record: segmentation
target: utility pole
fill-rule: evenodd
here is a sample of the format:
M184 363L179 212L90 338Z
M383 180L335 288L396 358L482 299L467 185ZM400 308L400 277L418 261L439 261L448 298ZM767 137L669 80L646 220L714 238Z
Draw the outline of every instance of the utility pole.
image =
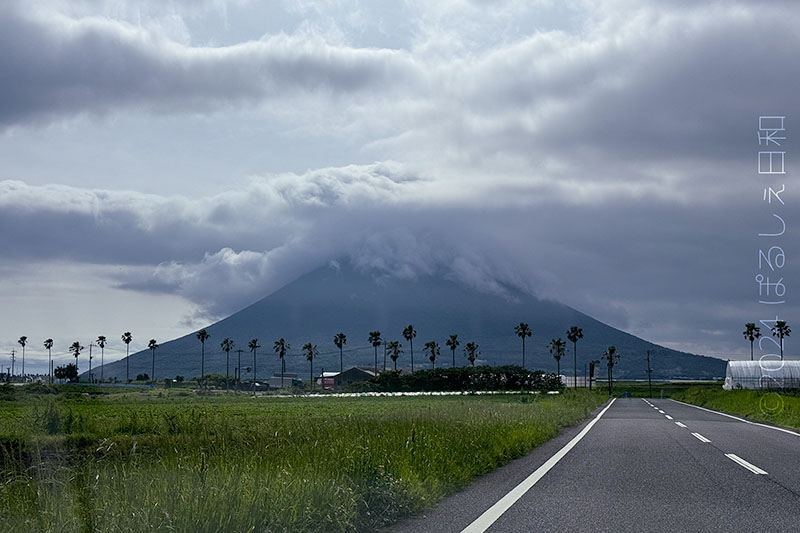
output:
M91 383L93 382L92 375L92 358L93 360L92 351L93 341L89 343L89 382Z
M11 369L11 377L13 378L15 371L15 349L12 349L11 356L11 364L12 362Z
M647 360L648 366L647 370L648 374L649 396L651 399L652 397L652 386L651 377L652 369L650 365L650 350L647 350Z
M237 366L238 370L237 385L237 390L241 390L241 355L243 351L242 349L237 349L238 357L238 362Z

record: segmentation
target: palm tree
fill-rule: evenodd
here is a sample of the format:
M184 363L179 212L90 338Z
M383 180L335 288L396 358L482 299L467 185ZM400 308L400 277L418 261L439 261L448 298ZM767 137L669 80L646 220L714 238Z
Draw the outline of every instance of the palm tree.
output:
M285 365L285 356L287 352L291 347L282 337L280 339L274 342L274 350L279 356L281 363L281 389L284 385Z
M104 348L107 343L107 338L101 334L97 339L96 343L101 349L101 383L104 379Z
M416 332L412 325L408 325L403 331L403 335L406 340L410 343L411 367L411 371L413 374L414 370L413 345L413 340L416 336Z
M155 339L150 339L148 343L148 347L152 353L151 379L154 383L156 381L155 376L154 370L155 356L155 351L158 345Z
M609 346L607 350L604 352L603 357L606 361L608 369L608 382L609 394L612 394L613 374L613 367L615 362L619 360L620 356L621 355L616 352L616 348L613 346Z
M522 364L523 370L525 367L525 338L532 336L532 331L527 323L522 322L513 328L515 332L522 340Z
M211 336L207 332L205 327L197 332L196 336L199 341L200 339L201 345L201 382L204 378L204 342Z
M566 333L567 339L573 343L574 367L574 388L577 388L577 360L576 349L577 341L583 338L583 333L581 328L577 326L571 326L569 330Z
M75 358L75 362L76 372L77 374L78 364L78 357L80 353L85 347L81 346L79 341L75 341L70 347L69 350Z
M21 336L18 341L22 348L22 371L23 381L25 381L25 347L27 343L27 337L25 336Z
M229 389L229 355L234 346L234 342L229 338L225 337L222 341L220 345L221 349L226 352L226 391L230 390Z
M255 396L256 370L256 355L257 349L261 347L258 343L258 339L255 338L248 342L248 346L249 350L253 353L253 372L254 374L252 388L253 393ZM241 374L241 368L240 371Z
M380 331L371 331L369 335L368 341L371 343L374 348L375 362L375 373L377 376L378 372L377 346L378 348L382 343L381 335Z
M745 339L750 341L751 347L751 361L754 360L753 349L753 344L755 340L761 337L760 328L755 325L755 323L746 323L745 328L746 328L743 333Z
M473 368L475 361L480 353L478 349L479 345L471 341L466 344L464 350L465 355Z
M129 332L124 332L121 337L122 341L126 344L126 382L130 382L129 373L129 345L132 341L132 334Z
M52 367L52 363L51 350L54 343L52 338L49 338L44 341L43 345L48 351L48 368L49 382L51 383L53 382Z
M432 364L432 368L436 369L435 368L435 361L440 352L439 344L434 341L431 341L424 344L424 351L428 353L428 356Z
M306 353L306 358L310 364L310 373L311 389L313 390L314 386L313 371L313 358L319 354L317 346L309 342L302 346L302 350Z
M343 372L343 345L346 344L347 339L345 334L340 332L334 336L333 341L335 345L339 348L340 354L340 372Z
M238 357L237 367L238 375L236 376L237 382L237 390L241 390L241 372L242 368L241 363L241 354L242 354L244 350L240 349L236 349Z
M399 358L399 354L404 352L400 349L402 345L397 341L392 341L388 343L388 347L390 354L390 358L392 359L395 372L397 369L397 359Z
M784 320L777 320L775 326L772 327L772 335L778 337L780 341L780 352L781 360L783 360L784 345L783 338L790 336L791 329Z
M551 339L549 346L549 350L551 354L557 362L557 373L560 377L560 359L564 356L565 350L566 342L560 338L556 339Z
M451 349L452 355L452 367L455 368L455 352L456 348L460 345L460 341L458 339L458 334L451 334L445 344Z

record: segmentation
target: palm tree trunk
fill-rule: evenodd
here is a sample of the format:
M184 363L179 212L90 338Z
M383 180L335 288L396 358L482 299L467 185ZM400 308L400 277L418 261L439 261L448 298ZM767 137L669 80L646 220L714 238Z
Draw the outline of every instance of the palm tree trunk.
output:
M155 349L152 350L152 355L151 374L151 379L155 382L154 364L155 360Z
M343 372L343 349L344 348L340 347L340 373Z
M204 378L204 342L202 342L201 345L201 382Z
M609 395L613 394L612 393L612 368L610 365L608 368L608 380Z
M394 366L394 371L397 371L397 360L395 359L393 360Z
M450 351L452 351L452 368L455 368L455 348L454 348Z
M522 340L522 366L524 370L525 368L525 339L523 335Z
M53 383L52 366L51 350L52 349L48 348L48 353L49 361L48 365L49 371L50 380L48 381L52 384Z
M253 353L253 369L254 375L252 387L252 391L254 396L255 396L255 386L257 373L256 372L256 351L254 348Z
M560 377L560 360L561 359L557 360L557 373Z
M751 361L755 360L754 359L753 352L753 342L751 339Z
M281 361L281 388L284 388L285 365L285 360L282 356Z
M376 376L378 373L378 365L377 352L377 348L378 347L374 346L374 357L375 365L374 363L375 371Z
M313 360L314 359L310 360L310 381L311 389L312 391L314 387L313 372ZM323 379L323 386L324 384L324 377Z
M104 347L101 347L101 383L104 379Z
M129 372L129 343L126 343L126 382L130 383Z
M411 371L413 374L414 370L414 366L413 351L413 339L409 339L411 356Z
M230 350L226 351L226 392L230 391L229 390L229 351Z
M574 388L577 388L577 365L576 346L576 342L573 342L574 352Z

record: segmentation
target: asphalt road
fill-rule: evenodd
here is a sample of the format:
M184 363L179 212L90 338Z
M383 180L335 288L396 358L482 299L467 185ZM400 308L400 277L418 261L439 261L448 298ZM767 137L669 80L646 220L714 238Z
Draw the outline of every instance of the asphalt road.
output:
M388 530L393 533L430 532L519 532L542 531L687 531L800 531L800 434L746 422L670 400L648 400L631 398L615 400L598 420L596 412L590 420L569 429L526 456L483 477L464 490L449 497L424 514L398 523ZM518 494L524 489L517 486L534 477L539 479L515 501L506 494ZM554 463L554 456L563 455L543 476L541 466ZM574 446L564 454L561 448L573 441ZM574 439L583 432L583 437L575 444Z

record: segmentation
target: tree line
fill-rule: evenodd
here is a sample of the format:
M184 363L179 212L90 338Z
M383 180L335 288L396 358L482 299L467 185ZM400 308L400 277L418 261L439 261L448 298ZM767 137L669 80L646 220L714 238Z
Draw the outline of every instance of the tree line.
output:
M379 375L378 348L383 346L383 371L387 371L387 358L392 361L393 369L397 371L397 363L403 351L401 341L385 339L381 331L370 331L367 340L374 349L374 373ZM74 381L78 379L79 371L78 364L80 355L86 348L77 340L68 347L70 352L76 362L53 369L52 356L53 339L49 338L42 343L48 351L48 373L51 383L54 378ZM584 337L582 328L572 325L564 334L573 345L573 369L574 385L577 386L577 342ZM526 340L532 337L533 331L527 323L521 322L513 327L514 332L521 340L522 369L526 369ZM285 358L292 346L283 337L273 342L273 350L280 360L281 368L281 388L286 373ZM561 368L561 359L565 356L566 342L560 338L553 338L547 346L556 362L559 376ZM156 351L160 344L154 339L149 339L147 347L151 352L151 374L137 374L137 380L156 381ZM205 345L212 335L203 327L195 335L200 343L200 381L205 380ZM417 333L412 323L402 330L402 337L409 345L411 373L415 373L414 343ZM441 346L435 339L424 343L423 352L431 364L431 369L435 369L437 360L441 355ZM309 363L309 377L313 388L314 382L313 363L320 353L317 345L309 342L302 346L302 351ZM463 355L473 368L481 353L479 345L472 340L463 345ZM220 341L220 348L226 355L226 389L230 373L230 353L235 349L235 342L228 336ZM257 380L257 353L261 345L256 337L247 342L248 351L252 353L253 391ZM125 381L131 383L130 368L130 345L134 337L129 331L123 333L120 337L126 348L126 360ZM339 351L340 372L344 371L344 347L347 342L347 335L341 331L333 337L332 342ZM462 343L457 334L451 334L443 344L451 351L451 367L456 368L456 351ZM100 382L104 381L104 349L108 343L107 337L101 335L90 344L101 348ZM603 355L608 367L610 382L612 369L619 356L612 345ZM24 366L24 352L28 339L24 336L18 340L23 350L23 370ZM241 384L241 349L239 353L237 384ZM89 355L89 378L94 380L91 366L94 356Z

